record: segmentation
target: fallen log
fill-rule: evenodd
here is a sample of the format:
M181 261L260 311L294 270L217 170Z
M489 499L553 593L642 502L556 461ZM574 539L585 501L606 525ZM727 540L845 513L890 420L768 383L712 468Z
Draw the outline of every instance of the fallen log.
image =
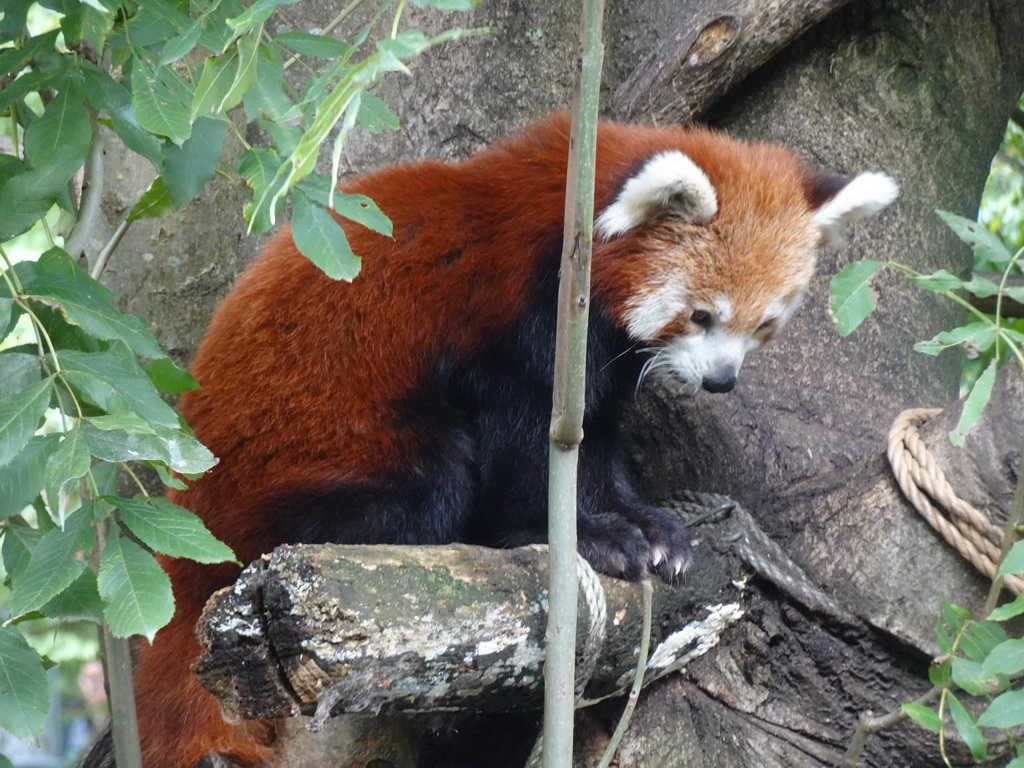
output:
M248 567L234 586L217 592L208 605L198 632L205 652L193 669L232 716L273 720L302 714L314 716L313 729L340 713L487 712L536 707L541 703L547 572L546 552L540 548L493 550L465 545L429 546L284 546ZM641 585L591 574L591 597L580 597L579 664L592 671L585 695L595 698L612 694L631 684L640 635ZM737 589L719 567L718 589L734 597L704 608L696 603L692 585L659 588L654 603L655 626L653 674L678 668L715 645L723 629L741 616Z

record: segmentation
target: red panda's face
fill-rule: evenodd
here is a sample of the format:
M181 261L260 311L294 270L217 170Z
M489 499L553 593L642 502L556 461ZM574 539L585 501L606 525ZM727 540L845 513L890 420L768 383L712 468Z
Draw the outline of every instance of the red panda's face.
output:
M650 354L641 378L651 372L667 374L682 384L683 393L694 395L700 391L725 392L732 390L746 354L774 337L797 308L813 274L817 248L837 237L836 229L849 219L875 212L896 197L896 186L888 177L867 173L844 187L830 182L838 191L816 209L809 193L807 180L788 151L763 145L751 146L707 134L730 154L724 163L720 146L705 171L679 150L657 153L623 185L614 201L603 210L595 223L598 237L605 241L600 266L595 259L595 278L628 334Z

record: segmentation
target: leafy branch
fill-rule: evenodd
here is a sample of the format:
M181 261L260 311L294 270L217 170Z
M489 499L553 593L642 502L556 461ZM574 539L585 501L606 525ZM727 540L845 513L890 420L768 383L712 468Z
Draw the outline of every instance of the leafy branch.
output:
M11 136L13 150L0 156L0 519L3 589L0 634L0 727L25 740L39 734L48 708L47 661L27 641L35 624L102 623L109 641L137 634L152 637L174 612L170 583L154 554L220 563L235 558L190 512L147 494L134 468L148 466L169 486L181 487L217 461L161 397L197 387L192 377L167 357L142 320L116 309L114 295L97 282L132 223L182 208L218 173L242 179L254 193L246 213L252 232L265 233L289 198L295 211L298 247L333 277L351 279L360 269L340 224L342 218L390 236L390 222L368 198L335 192L342 141L357 124L373 132L397 129L398 121L383 102L367 90L390 72L408 73L413 60L431 47L470 33L457 29L431 38L402 26L407 0L353 0L322 34L269 31L276 7L293 0L52 0L48 25L39 23L40 6L31 0L7 0L0 16L0 73L0 130ZM104 188L104 154L111 134L153 167L154 180L104 245L93 248ZM376 9L351 43L330 36L340 21L365 4ZM36 258L14 257L11 241L31 231L41 232L50 248ZM313 174L322 144L334 132L332 175ZM473 8L478 0L412 0L413 5L449 10ZM250 146L235 122L241 117L270 138L266 146ZM246 150L236 164L222 160L229 128ZM118 495L114 478L120 469L141 491L133 497ZM125 680L113 694L122 712L130 711L130 686ZM284 77L291 66L300 65L306 79L297 86ZM130 746L118 746L118 764L131 765Z
M907 717L939 735L939 748L945 765L952 766L947 754L948 720L976 760L986 759L990 745L981 728L1000 728L1015 756L1007 768L1024 768L1024 743L1018 743L1015 729L1024 724L1024 691L1017 686L1024 677L1024 640L1009 638L1001 624L1024 613L1024 594L1002 607L996 607L1005 575L1024 573L1024 542L1015 540L1024 517L1024 473L1019 473L1014 498L1004 527L1000 563L985 605L986 620L974 620L966 609L946 602L935 629L940 656L928 672L934 687L918 699L883 717L862 716L842 766L855 766L868 734L892 725ZM1024 372L1024 333L1003 320L1003 299L1024 300L1024 288L1009 284L1024 258L1024 247L1013 254L985 225L941 211L938 215L974 252L976 266L995 268L1000 275L998 283L977 273L966 281L944 270L926 276L898 262L861 261L847 266L833 280L831 309L843 337L857 328L876 307L869 284L883 269L896 269L916 286L944 296L965 309L972 321L915 345L916 351L933 355L958 346L970 357L988 359L983 371L970 387L957 426L948 434L952 443L961 447L966 433L976 423L991 395L997 367L1014 358ZM986 315L961 293L980 298L996 297L994 316ZM960 699L964 694L982 706L970 706Z

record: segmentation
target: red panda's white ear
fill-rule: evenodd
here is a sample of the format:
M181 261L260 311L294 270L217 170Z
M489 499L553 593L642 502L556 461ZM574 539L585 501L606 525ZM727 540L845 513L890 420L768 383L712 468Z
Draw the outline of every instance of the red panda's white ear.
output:
M898 184L886 174L872 172L861 174L849 181L823 176L817 177L816 182L808 187L808 193L812 206L816 208L812 216L812 222L820 229L822 244L836 247L843 243L845 228L849 223L875 214L895 200L899 192Z
M626 181L615 200L601 212L595 223L596 234L600 239L607 240L627 232L657 217L670 216L690 222L706 222L714 216L718 208L715 190L702 170L681 151L665 151L651 157L638 172Z

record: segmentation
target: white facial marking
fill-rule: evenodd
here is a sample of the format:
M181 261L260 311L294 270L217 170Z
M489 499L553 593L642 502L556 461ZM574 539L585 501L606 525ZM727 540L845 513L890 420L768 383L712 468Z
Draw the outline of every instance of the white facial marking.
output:
M635 297L630 303L625 315L627 330L631 337L637 340L649 340L655 338L664 327L678 317L687 307L683 286L666 282L651 291Z
M716 298L715 305L716 311L712 314L716 315L716 321L724 324L729 322L732 317L733 309L732 300L728 297L723 295Z
M602 212L595 222L595 229L599 238L606 240L631 230L662 213L669 212L690 222L706 222L717 213L717 197L714 189L704 172L680 151L666 151L653 156L638 173L627 181L615 201Z
M848 223L874 214L894 201L900 191L897 183L888 175L881 173L863 173L854 178L830 200L821 206L812 216L812 223L821 230L824 242L831 247L841 245L843 241L843 230Z
M702 334L676 337L669 342L664 352L667 356L672 373L679 379L690 394L696 394L700 389L705 378L709 376L714 377L724 373L738 374L746 352L753 348L750 344L758 345L756 341L745 335L737 335L726 332L719 328L712 328Z
M796 311L802 302L805 291L800 291L787 305L781 297L774 298L766 307L762 317L762 323L774 319L776 323L776 329L781 329L788 321Z

